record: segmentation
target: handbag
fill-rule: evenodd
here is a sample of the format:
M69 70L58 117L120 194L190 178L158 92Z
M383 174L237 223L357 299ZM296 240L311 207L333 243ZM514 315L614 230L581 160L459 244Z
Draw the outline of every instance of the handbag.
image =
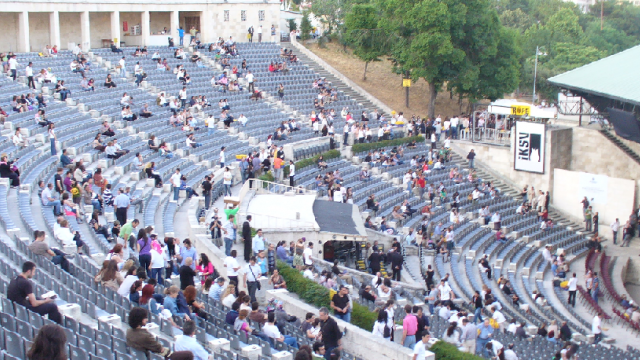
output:
M251 273L253 275L255 280L256 280L257 286L257 290L261 290L261 284L259 280L257 278L253 272L250 263L248 266Z

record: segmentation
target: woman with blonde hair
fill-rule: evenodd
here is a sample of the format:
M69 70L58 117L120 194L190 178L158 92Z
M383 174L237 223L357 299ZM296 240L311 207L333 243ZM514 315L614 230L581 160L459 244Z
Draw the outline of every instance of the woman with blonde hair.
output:
M225 290L223 294L220 298L222 299L222 304L228 307L232 307L230 306L235 302L236 298L234 294L235 294L236 285L232 283L230 283Z

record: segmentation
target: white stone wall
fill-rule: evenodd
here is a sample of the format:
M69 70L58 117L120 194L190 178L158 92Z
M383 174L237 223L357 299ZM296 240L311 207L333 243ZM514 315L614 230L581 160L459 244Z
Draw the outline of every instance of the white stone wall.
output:
M0 31L0 52L17 51L18 45L18 35L19 37L18 28L19 28L18 21L18 13L14 13L0 12L0 27L3 31Z
M19 49L19 28L18 13L24 11L28 12L30 34L28 47L30 51L38 51L51 42L49 23L49 14L54 11L60 12L60 41L59 48L66 49L69 42L81 43L81 29L80 22L74 18L84 11L90 12L90 31L91 47L101 47L101 39L112 39L110 19L110 12L120 11L120 30L122 34L122 22L126 21L132 26L141 23L141 12L150 11L150 31L155 32L165 27L170 28L170 11L180 11L180 23L184 25L184 16L200 16L201 32L203 42L213 42L219 37L227 38L232 35L236 41L245 42L248 27L252 25L256 28L263 24L263 41L270 41L270 28L273 23L276 27L276 41L279 41L280 23L280 2L273 0L263 1L253 0L233 1L225 2L221 1L213 3L208 0L175 0L159 8L156 0L139 0L134 3L119 3L106 0L90 0L63 2L37 2L29 0L4 1L0 14L0 51L25 51L24 47ZM224 10L229 10L229 22L224 21ZM246 21L241 21L241 10L246 10ZM265 17L263 21L259 21L259 11L264 11Z
M77 12L73 13L68 12L64 13L59 13L60 33L60 44L57 46L62 49L72 50L74 48L68 49L68 43L81 44L82 42L82 37L80 29L80 23L81 13Z
M90 28L91 48L101 48L102 44L102 39L111 39L111 26L110 22L111 17L109 12L89 12L90 24Z
M49 23L50 17L49 13L31 12L29 15L29 23L30 45L31 51L38 52L42 50L46 45L51 44L49 35L50 33Z

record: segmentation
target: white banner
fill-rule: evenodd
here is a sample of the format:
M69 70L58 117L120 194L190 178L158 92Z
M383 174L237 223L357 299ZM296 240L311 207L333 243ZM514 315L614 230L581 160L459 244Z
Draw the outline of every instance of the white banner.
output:
M546 132L545 131L545 124L532 122L518 121L515 128L515 135L513 145L515 146L514 153L514 170L540 173L544 173Z
M580 172L579 183L579 199L583 199L585 196L590 202L590 204L599 204L603 205L607 203L608 193L608 176L604 175L597 175L588 173Z

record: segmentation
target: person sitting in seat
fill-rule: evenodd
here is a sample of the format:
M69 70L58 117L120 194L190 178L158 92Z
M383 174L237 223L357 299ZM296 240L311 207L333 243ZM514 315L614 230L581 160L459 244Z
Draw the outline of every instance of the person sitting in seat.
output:
M117 87L115 83L112 79L111 74L108 74L104 84L105 87L110 88L114 87L113 88Z
M194 360L194 355L192 351L180 351L172 352L171 349L163 347L150 332L144 327L148 321L148 312L146 309L139 307L134 307L129 314L128 322L130 327L127 331L126 336L126 342L127 346L135 350L147 353L155 353L166 359L173 360Z
M29 249L36 255L44 256L45 257L56 265L60 265L60 266L64 271L69 272L69 263L65 256L63 252L57 249L51 250L48 245L45 241L45 231L35 230L34 235L35 241L29 245Z
M112 42L110 47L112 52L115 53L123 53L123 50L118 48L114 42Z
M145 103L141 109L139 115L141 116L139 117L147 118L151 117L153 115L151 111L150 111L147 103Z
M22 264L22 272L10 281L7 290L7 298L11 301L23 306L29 310L43 316L47 315L49 319L59 324L62 324L63 318L58 309L58 307L54 302L54 298L41 299L37 299L33 291L33 286L30 280L35 275L36 269L36 264L32 262L28 261Z

